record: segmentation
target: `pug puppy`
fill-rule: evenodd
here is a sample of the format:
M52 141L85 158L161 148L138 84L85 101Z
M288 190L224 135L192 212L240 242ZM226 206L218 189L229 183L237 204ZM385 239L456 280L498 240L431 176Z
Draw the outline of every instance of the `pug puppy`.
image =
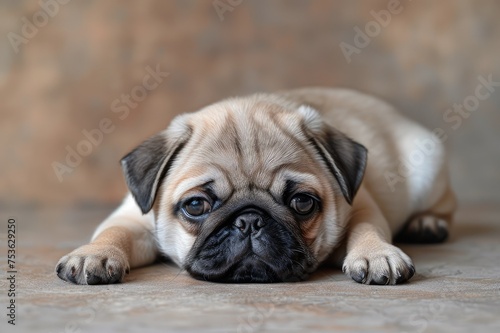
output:
M338 264L353 281L366 284L393 285L408 281L416 273L411 258L391 243L394 237L402 241L421 243L436 243L446 239L455 208L455 199L450 187L443 146L438 136L400 115L389 105L375 98L355 91L323 88L306 88L272 94L258 94L241 98L231 98L174 119L169 128L147 140L124 157L121 162L130 193L119 208L97 228L90 242L60 259L55 270L61 279L79 284L105 284L121 282L129 269L150 264L160 257L167 257L198 279L223 282L272 282L305 280L322 263Z

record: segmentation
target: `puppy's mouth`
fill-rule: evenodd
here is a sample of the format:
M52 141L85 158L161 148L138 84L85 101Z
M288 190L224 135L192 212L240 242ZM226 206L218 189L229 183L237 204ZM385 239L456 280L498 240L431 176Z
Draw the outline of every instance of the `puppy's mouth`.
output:
M203 272L198 272L192 269L188 269L188 272L195 278L200 280L224 283L266 283L289 282L297 282L307 279L309 275L305 272L290 274L280 274L274 269L255 254L250 254L239 262L232 265L226 270L222 272L207 271Z
M281 280L271 267L258 258L255 254L253 254L242 260L239 264L234 266L228 273L225 278L220 281L223 282L248 283L251 282L261 283L270 282L278 282Z
M255 254L250 254L239 262L232 265L224 272L216 274L211 274L207 272L201 274L191 271L191 275L198 279L224 283L264 283L281 282L282 280L275 271Z
M216 282L249 283L294 282L306 279L313 268L315 262L310 254L285 227L268 216L246 211L245 213L239 215L229 223L224 225L212 233L195 248L191 254L190 259L185 265L186 270L197 279Z

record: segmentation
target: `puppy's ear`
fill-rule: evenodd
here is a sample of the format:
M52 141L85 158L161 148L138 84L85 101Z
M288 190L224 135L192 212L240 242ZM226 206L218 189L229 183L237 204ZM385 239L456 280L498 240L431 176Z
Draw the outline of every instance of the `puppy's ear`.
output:
M153 206L160 183L165 177L176 157L187 141L191 133L190 127L186 125L183 115L174 120L168 129L148 139L121 159L121 165L129 189L135 199L143 214L148 213Z
M317 111L308 106L300 106L299 111L304 117L305 130L306 134L309 138L310 142L335 178L339 184L344 197L349 204L352 204L353 200L362 181L367 163L367 149L362 145L354 141L341 132L330 126L323 121Z

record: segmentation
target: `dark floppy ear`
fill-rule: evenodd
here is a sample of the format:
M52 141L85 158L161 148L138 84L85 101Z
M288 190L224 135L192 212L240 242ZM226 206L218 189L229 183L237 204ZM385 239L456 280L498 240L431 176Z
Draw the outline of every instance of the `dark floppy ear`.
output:
M317 112L311 108L302 106L301 108L307 108L308 110L301 110L306 113L305 117L306 129L311 143L321 157L324 162L339 184L342 192L347 202L351 205L362 181L365 171L367 160L367 149L362 145L354 141L338 130L323 122Z
M179 132L179 128L183 125L175 124L174 121L168 130L154 136L148 139L121 159L121 164L128 188L135 199L143 214L148 213L151 209L155 200L159 185L166 175L169 169L176 157L187 141L189 135L188 131L183 132Z

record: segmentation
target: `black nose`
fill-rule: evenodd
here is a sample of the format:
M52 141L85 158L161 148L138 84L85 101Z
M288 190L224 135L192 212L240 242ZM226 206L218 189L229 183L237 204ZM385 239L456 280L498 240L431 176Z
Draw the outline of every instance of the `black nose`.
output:
M234 221L233 225L239 229L244 236L248 235L249 233L256 234L261 228L265 226L265 223L261 215L251 212L253 213L245 213L238 216Z

